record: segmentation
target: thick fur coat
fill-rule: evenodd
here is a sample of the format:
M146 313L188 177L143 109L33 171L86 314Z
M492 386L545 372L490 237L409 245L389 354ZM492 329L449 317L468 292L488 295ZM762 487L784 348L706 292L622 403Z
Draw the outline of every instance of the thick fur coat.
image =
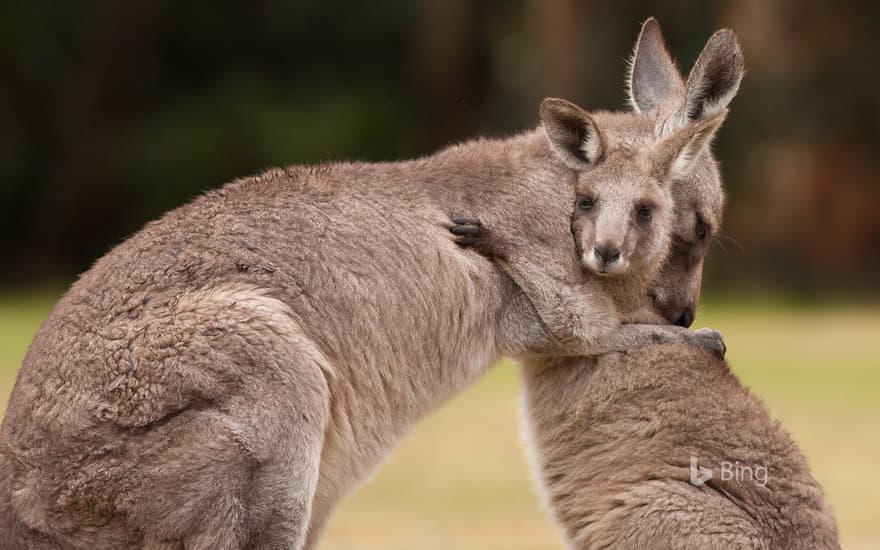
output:
M743 386L722 359L702 349L682 343L649 346L628 353L610 354L597 359L563 360L540 367L524 369L524 412L538 481L548 507L572 548L583 549L722 550L733 549L839 550L836 524L831 510L802 453L786 431L770 417L763 403ZM712 469L712 478L699 483L706 474L705 468Z
M525 242L536 243L536 258L573 258L568 222L572 207L574 172L558 161L541 129L505 140L469 142L421 160L383 164L342 164L272 171L224 186L154 221L97 262L57 304L32 343L20 371L2 427L0 454L0 545L4 548L288 548L314 544L334 503L366 477L415 422L482 375L506 349L524 347L516 335L531 307L511 282L487 260L458 250L447 230L449 218L479 203L488 219Z

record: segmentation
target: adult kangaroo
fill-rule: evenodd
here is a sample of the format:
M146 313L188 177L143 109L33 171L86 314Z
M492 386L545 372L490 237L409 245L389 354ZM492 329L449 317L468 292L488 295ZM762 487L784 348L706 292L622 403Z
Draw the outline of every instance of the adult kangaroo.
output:
M578 172L558 158L542 127L508 139L471 141L418 160L379 164L349 163L279 169L229 184L161 217L102 257L58 302L31 344L14 386L0 436L0 547L13 549L102 548L308 548L314 545L334 504L368 475L414 423L482 375L503 353L554 352L554 339L546 334L534 337L541 320L513 282L487 259L459 250L448 231L450 217L478 210L483 221L531 249L534 262L577 262L570 231ZM677 334L668 327L657 327L657 334Z
M778 422L771 418L761 400L747 390L720 357L680 342L585 358L532 361L523 365L524 421L536 480L547 507L572 549L614 548L625 549L840 549L833 511L796 443ZM653 283L652 297L676 316L682 304L690 325L698 297L708 239L718 228L721 217L720 187L694 179L677 188L676 206L678 211L673 250ZM665 48L656 20L645 24L636 49L631 82L632 103L639 109L660 111L661 127L674 126L686 103L685 88ZM713 66L701 57L688 80ZM720 49L729 49L722 34L709 39ZM737 76L723 66L716 66L713 70ZM698 119L706 109L694 109Z
M680 342L581 359L578 365L569 360L524 369L524 411L538 483L549 510L572 549L613 548L617 549L696 550L750 549L840 550L834 514L801 451L781 425L770 417L763 403L740 383L724 361L708 352Z
M19 373L3 423L0 474L0 547L7 548L302 548L308 531L313 545L333 504L371 471L412 424L486 372L502 352L498 325L518 291L491 263L459 251L447 230L449 216L476 202L509 219L507 212L534 212L551 221L529 233L547 242L542 257L571 255L568 220L573 202L572 172L557 160L540 129L508 140L470 142L421 160L382 164L340 164L272 170L209 193L151 223L95 263L58 302L32 342Z

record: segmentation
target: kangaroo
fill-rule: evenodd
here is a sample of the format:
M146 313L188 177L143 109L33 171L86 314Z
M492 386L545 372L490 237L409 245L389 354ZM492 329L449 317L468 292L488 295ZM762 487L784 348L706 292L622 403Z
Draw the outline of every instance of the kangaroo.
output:
M550 511L572 548L669 549L836 549L840 548L834 515L800 450L780 424L771 419L764 405L741 384L723 360L703 350L683 342L643 347L634 351L581 359L578 365L568 360L524 370L524 414L538 481Z
M657 133L663 135L691 121L710 116L728 106L737 92L744 73L743 56L734 34L726 29L714 33L707 42L685 82L667 50L658 21L650 17L643 25L633 52L628 81L629 101L634 111L654 117L657 121ZM672 187L676 213L672 233L672 246L663 268L654 280L650 294L656 308L667 319L680 326L690 327L695 318L695 306L700 297L703 262L712 238L718 234L725 200L718 163L708 148L687 178L682 178Z
M724 200L718 165L707 146L726 116L728 105L737 92L744 71L741 49L730 30L719 31L708 40L685 85L666 49L656 19L647 20L636 43L629 79L630 97L635 113L588 113L563 100L545 100L541 115L549 138L560 157L579 173L576 204L570 225L580 263L576 265L536 261L529 241L494 229L477 217L453 218L456 243L495 261L523 290L544 324L539 333L547 331L567 355L597 355L629 343L631 348L651 341L643 336L650 331L655 342L662 338L649 323L662 322L655 310L682 327L691 326L699 294L703 260L710 236L718 227ZM720 335L708 329L689 334L690 340L708 345ZM584 267L595 276L583 275Z
M60 300L32 342L17 379L0 432L0 542L4 548L73 548L156 547L229 548L314 547L333 505L366 477L415 422L484 374L502 353L555 353L559 342L545 332L535 309L514 283L489 260L459 251L448 235L448 218L477 208L492 227L506 234L528 236L540 263L575 261L569 226L578 174L551 145L544 126L509 139L471 141L414 161L375 164L347 163L277 169L231 183L161 217L101 258ZM666 340L679 333L657 326L639 334ZM715 89L712 72L699 86Z
M565 347L545 331L532 304L500 268L482 256L460 251L449 232L449 219L477 209L491 228L533 244L532 260L566 274L577 262L569 226L580 171L548 139L553 123L508 139L468 141L419 160L385 163L344 163L270 170L212 191L150 223L96 262L59 300L33 340L18 375L0 431L0 547L13 549L101 548L313 548L334 505L369 474L414 423L477 379L504 353L565 354ZM682 335L669 327L642 328L639 338L669 340Z
M653 323L663 322L647 298L650 283L658 273L670 248L673 219L672 182L688 175L726 116L726 111L690 123L666 136L657 139L654 119L635 113L598 112L589 114L565 100L551 99L544 101L540 110L550 141L561 157L579 172L574 210L570 224L579 264L545 264L532 260L532 249L483 224L479 218L456 218L451 230L460 246L473 249L496 262L524 292L560 348L573 355L595 355L657 342L659 335ZM718 336L714 331L685 332L676 336L706 341L707 346Z
M835 519L801 452L778 423L772 421L760 400L748 392L720 358L683 342L637 348L630 351L580 359L533 360L524 364L524 424L537 483L549 509L572 548L767 548L839 548ZM677 183L674 248L652 283L651 298L669 306L672 319L688 326L693 320L693 306L697 302L708 237L719 228L723 198L715 162L704 162L700 166L713 169ZM659 111L660 128L675 127L661 114L672 115L688 104L679 75L664 46L657 22L649 19L641 31L633 64L630 92L636 109ZM711 38L688 80L699 81L694 74L705 74L716 51L733 52L732 66L739 66L738 76L722 79L738 86L742 65L737 48L728 47L729 33L722 31ZM675 303L684 304L686 321L680 321ZM718 87L728 97L719 108L725 108L733 94ZM706 109L694 110L695 120L706 115Z

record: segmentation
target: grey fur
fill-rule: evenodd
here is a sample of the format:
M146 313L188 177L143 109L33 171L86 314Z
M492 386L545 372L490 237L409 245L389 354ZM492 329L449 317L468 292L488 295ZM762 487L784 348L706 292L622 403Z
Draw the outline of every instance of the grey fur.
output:
M685 338L700 343L712 334L690 332L682 328L653 324L661 321L647 298L649 284L662 266L669 248L673 218L672 186L674 181L688 175L722 121L725 113L696 121L668 135L658 138L654 132L654 119L633 113L585 113L574 105L554 99L543 102L542 116L550 140L562 160L571 166L581 148L579 141L600 140L602 145L591 145L577 176L576 192L579 202L587 198L591 206L587 212L576 205L571 224L577 256L568 264L543 258L531 243L511 239L502 231L486 226L478 233L466 233L460 242L495 260L523 290L538 313L546 329L559 345L554 355L595 355L609 351L623 351L655 342ZM610 268L604 263L597 263L595 249L602 242L620 251ZM638 211L650 204L651 219L640 219Z
M555 352L557 344L540 330L541 320L511 280L485 259L459 251L448 234L448 218L477 209L490 226L534 251L530 257L544 265L575 260L569 226L578 174L554 153L542 128L505 140L481 140L459 145L420 160L380 164L351 163L272 170L209 193L153 222L98 261L59 301L33 341L18 376L0 434L0 545L4 548L313 548L335 503L365 478L416 421L486 372L503 352Z
M449 218L478 208L485 222L528 248L541 264L577 262L569 228L578 173L559 159L541 128L508 139L472 141L414 161L379 164L354 163L280 169L231 183L163 216L101 258L60 300L32 342L17 379L0 434L0 541L2 548L314 548L333 505L362 481L413 424L487 371L503 352L556 352L556 343L542 332L540 318L512 281L487 259L459 250L448 231Z
M524 368L524 411L537 479L548 507L572 549L743 549L830 550L840 548L834 516L802 453L778 422L771 419L761 401L746 390L722 360L701 349L680 342L646 347L628 353L610 354L597 359L565 360ZM752 468L766 467L766 477L743 473L739 479L721 476L722 462ZM699 466L712 468L715 476L703 485L691 485L690 458L695 457Z
M742 52L734 34L726 29L714 33L702 50L685 84L665 45L659 25L655 19L650 18L644 24L634 49L629 78L629 96L633 109L657 119L655 131L659 136L669 134L695 120L710 118L725 110L737 92L744 73L744 62ZM690 173L678 179L672 189L676 212L674 219L672 247L665 265L654 281L651 291L655 306L670 322L682 323L684 319L693 320L696 306L700 296L703 261L710 244L719 233L724 202L724 196L718 162L706 147ZM687 118L686 113L694 114L693 118Z
M830 508L797 446L777 422L771 420L763 404L742 386L723 361L705 351L681 341L592 358L543 360L533 359L523 366L525 426L536 477L547 506L572 548L670 549L839 549L837 528ZM705 156L701 172L678 183L673 252L652 284L655 300L686 280L684 295L694 304L698 300L702 266L711 232L717 231L723 204L716 164ZM748 479L726 480L718 477L721 462L768 469L766 487ZM700 487L691 484L691 456L715 470L716 477ZM656 36L639 44L653 43L657 49L648 56L667 55L655 23L644 29ZM642 284L628 275L623 277L624 284ZM704 224L702 236L694 215ZM642 81L649 90L662 88Z
M666 49L659 24L653 16L645 21L634 48L630 68L628 82L630 104L634 112L668 111L674 109L680 98L684 96L684 85L674 62Z

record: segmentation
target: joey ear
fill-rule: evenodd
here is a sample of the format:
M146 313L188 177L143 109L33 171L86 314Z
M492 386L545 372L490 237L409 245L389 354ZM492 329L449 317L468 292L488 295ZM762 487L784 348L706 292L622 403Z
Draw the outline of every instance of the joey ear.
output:
M744 72L744 61L741 49L733 32L726 28L713 34L707 42L689 75L685 88L684 99L678 110L666 123L664 131L668 132L702 118L708 118L726 109L738 91Z
M552 147L558 156L571 168L580 170L599 161L603 153L603 139L601 133L592 118L581 108L565 100L556 98L547 98L540 105L540 116L546 133Z
M644 22L633 52L628 79L629 100L634 112L648 112L669 103L676 104L684 95L684 84L677 68L666 48L659 24L655 18L651 17Z
M673 181L687 175L693 167L694 162L708 146L727 115L726 109L707 118L703 118L688 124L684 127L663 138L652 147L652 154L655 176L661 182Z

